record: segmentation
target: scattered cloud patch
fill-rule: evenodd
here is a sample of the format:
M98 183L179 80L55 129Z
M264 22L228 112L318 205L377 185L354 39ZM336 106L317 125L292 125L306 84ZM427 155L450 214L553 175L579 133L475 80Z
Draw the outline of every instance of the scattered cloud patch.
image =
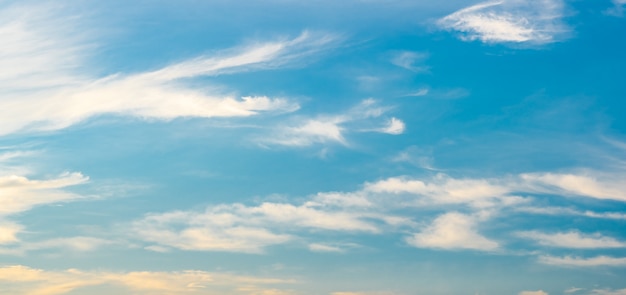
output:
M129 272L87 271L72 269L61 271L48 271L20 265L0 267L0 290L16 292L18 294L33 294L50 295L71 294L77 291L90 290L96 290L100 287L112 286L122 288L134 294L224 294L243 295L266 294L281 294L270 292L277 291L276 286L290 285L294 281L269 278L241 276L225 273L216 273L193 270L174 272L143 271Z
M451 250L459 250L463 249L487 251L492 251L498 249L499 244L479 234L476 229L477 222L476 217L462 214L455 212L451 212L440 216L435 219L431 225L421 232L414 235L406 239L408 244L420 248L431 248Z
M624 7L626 4L626 0L612 0L613 7L609 8L604 12L606 13L613 16L623 17L624 13Z
M575 174L541 173L530 173L521 175L522 180L528 183L531 187L540 191L557 193L562 194L578 196L585 196L600 199L609 199L619 201L626 201L626 194L623 193L626 191L626 184L622 180L624 175L605 175L599 174L595 175Z
M537 242L538 244L551 247L585 249L608 248L622 248L626 247L626 243L617 240L613 238L604 236L598 233L586 235L576 231L553 233L545 233L534 231L526 231L524 232L518 232L517 236L533 240Z
M404 122L394 117L389 120L389 121L387 126L381 129L380 130L381 133L385 133L394 135L398 135L404 133L406 127Z
M438 25L445 29L459 32L462 40L470 41L479 40L485 43L529 43L542 44L558 41L568 30L562 20L564 12L564 3L560 0L534 0L528 1L510 0L484 2L459 10L439 20Z
M593 295L626 295L626 289L610 290L612 289L593 289L590 294Z
M531 210L536 199L545 194L552 198L561 192L550 187L538 187L522 174L505 176L501 178L455 178L439 172L432 177L420 178L401 176L365 183L360 190L348 192L321 192L296 203L267 201L257 205L246 205L238 203L209 206L203 211L175 211L148 215L142 219L135 221L132 226L132 236L150 244L148 249L169 249L263 253L266 247L299 241L311 232L319 233L343 232L352 234L413 233L404 240L411 246L444 250L473 250L493 252L501 249L500 242L484 236L480 232L481 225L498 217L503 210L534 214L542 213ZM535 231L517 232L518 237L531 239L542 245L583 249L620 248L625 245L622 241L596 234L584 234L574 231L552 234ZM544 256L540 259L543 264L590 264L602 262L613 263L605 257L588 260ZM309 250L316 251L339 252L345 248L338 244L311 243ZM572 212L556 211L550 214L569 214ZM534 197L522 197L530 193ZM589 217L600 218L589 213ZM433 219L433 212L439 215Z
M0 208L0 216L6 216L29 210L35 206L75 200L81 198L81 196L64 191L63 188L74 186L86 183L89 178L79 173L68 173L62 174L55 178L44 180L35 180L22 176L13 175L5 176L0 176L0 202L2 205Z
M391 63L397 66L416 73L421 73L429 71L429 67L423 65L423 63L429 56L427 53L421 52L403 51L395 54L391 60Z
M401 120L394 117L390 118L383 127L370 128L371 124L379 124L376 119L382 116L392 108L381 106L379 102L373 99L366 99L344 113L335 115L321 115L314 118L298 118L295 123L290 122L288 126L281 126L275 131L273 135L258 140L260 144L269 145L276 145L298 147L310 146L317 144L325 144L336 143L346 146L350 145L345 136L349 133L360 132L372 132L389 134L394 135L403 134L406 125Z
M621 267L626 266L626 258L619 257L601 256L586 258L566 256L565 257L541 256L538 261L543 264L559 266L568 267L599 267L603 266L614 267Z
M185 250L215 251L257 253L262 253L265 247L281 244L291 241L295 238L293 232L299 233L306 230L373 233L381 232L379 222L391 224L404 221L403 219L358 209L348 210L340 207L336 208L329 204L323 204L323 198L319 200L298 205L283 203L263 203L257 206L247 206L240 204L212 206L207 208L204 212L178 211L160 214L151 214L133 223L133 235L145 241L156 243L160 246L170 247ZM333 246L317 244L309 248L313 250L331 250Z
M548 293L542 290L539 290L535 291L523 291L517 294L520 295L549 295Z

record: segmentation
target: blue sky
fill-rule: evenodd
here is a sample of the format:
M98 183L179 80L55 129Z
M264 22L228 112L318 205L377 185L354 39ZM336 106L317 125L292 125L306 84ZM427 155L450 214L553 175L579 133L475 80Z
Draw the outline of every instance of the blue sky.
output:
M57 294L410 295L415 294L626 295L626 114L625 1L562 1L558 0L446 1L365 0L329 1L254 0L239 4L231 1L4 1L0 3L0 290L4 294Z

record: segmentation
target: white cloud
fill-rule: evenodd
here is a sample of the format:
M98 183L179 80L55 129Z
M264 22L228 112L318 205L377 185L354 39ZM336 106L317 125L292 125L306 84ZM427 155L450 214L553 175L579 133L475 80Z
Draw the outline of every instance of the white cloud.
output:
M0 208L0 216L5 216L29 210L35 206L74 200L82 198L78 195L61 190L64 188L81 184L86 183L89 178L79 173L64 173L56 178L45 180L32 180L22 176L11 175L9 176L0 176L0 202L2 205Z
M325 244L317 243L313 243L308 245L309 250L315 252L326 252L337 253L341 253L345 252L345 250L339 247Z
M421 64L429 57L427 53L407 51L403 51L395 54L391 60L391 63L397 66L408 70L416 73L427 72L430 68Z
M321 115L314 118L298 118L297 122L292 122L284 124L277 129L273 135L267 136L258 140L262 144L290 146L307 146L318 144L337 143L343 145L350 145L346 139L346 134L353 132L373 132L391 134L395 135L404 133L405 125L400 119L393 117L388 121L384 127L369 128L373 124L378 124L372 121L389 111L389 107L380 106L376 100L372 99L366 99L361 102L344 113L333 115Z
M617 240L613 238L604 236L598 233L586 235L576 231L552 233L545 233L534 231L527 231L523 232L518 232L517 236L534 240L541 245L553 247L586 249L603 248L621 248L626 247L626 243Z
M438 25L446 29L459 31L463 40L480 40L486 43L497 43L504 42L521 43L525 42L536 43L548 43L557 41L561 34L568 32L561 19L564 13L564 3L560 0L532 0L528 1L516 0L501 0L484 2L462 9L439 20Z
M539 256L539 262L545 264L558 266L573 267L593 267L604 266L619 267L626 266L626 258L620 258L605 256L600 256L589 258L584 258L567 256L563 257L545 256Z
M113 286L120 287L132 294L215 294L252 295L259 294L288 294L286 290L279 293L275 286L290 285L294 281L269 278L241 276L225 273L216 273L192 270L175 272L138 271L134 272L83 271L75 269L70 269L63 271L49 271L18 265L0 267L0 291L9 292L16 294L52 295L68 294L84 290L96 290L100 287Z
M17 233L19 233L23 228L23 227L17 224L10 222L1 222L0 225L0 245L14 243L20 241L17 237Z
M593 289L590 294L595 295L626 295L626 289L610 290L612 289Z
M406 239L407 243L413 246L421 248L433 248L451 250L467 249L476 250L491 251L496 250L499 246L497 242L490 240L479 234L476 230L477 221L476 217L462 214L455 212L451 212L440 216L435 219L431 225L421 232L414 235Z
M475 207L488 207L501 204L521 202L523 199L513 196L506 196L512 191L505 183L501 183L497 180L481 179L456 179L441 173L429 180L413 179L406 177L393 177L373 183L366 183L365 190L377 193L408 194L419 196L414 201L421 202L427 202L441 204L470 204Z
M568 215L583 216L593 218L609 219L622 220L626 220L626 214L617 212L603 212L583 211L575 210L571 208L555 207L538 207L525 206L513 209L519 212L530 213L534 214L557 215Z
M271 203L267 202L256 206L246 206L239 204L212 206L207 208L204 212L178 211L160 214L152 214L133 223L133 236L138 237L142 240L164 246L187 250L220 251L256 253L261 253L265 247L285 243L291 241L295 238L290 232L299 232L307 230L376 233L380 232L379 226L375 220L392 225L405 222L403 218L396 218L382 214L337 208L321 207L321 202L308 202L300 206L284 203Z
M394 135L398 135L404 133L405 129L405 124L403 121L394 117L389 120L388 125L389 126L387 126L381 129L380 128L380 132Z
M103 77L95 77L87 72L84 60L90 47L84 45L84 40L67 36L82 36L73 32L79 27L84 30L82 25L75 23L68 24L64 19L74 19L60 14L46 13L47 9L35 9L32 15L29 7L21 9L3 9L0 14L5 17L0 24L0 39L10 40L0 56L0 88L4 89L0 94L0 135L23 131L42 131L62 129L99 115L111 115L166 120L183 117L234 117L249 116L268 111L289 112L298 109L298 104L282 98L269 98L265 96L247 96L241 97L215 90L193 88L183 83L183 79L278 67L297 62L302 58L329 47L337 39L330 35L306 32L294 39L254 44L230 50L210 56L203 56L168 66L158 70L127 75L119 74Z
M571 288L570 288L566 290L564 290L564 293L569 293L567 294L575 293L579 291L583 290L585 289L573 287Z
M290 146L307 146L318 143L335 142L345 145L347 144L343 134L345 128L341 127L342 119L340 118L323 118L308 120L301 125L296 127L287 127L282 130L280 135L276 138L270 141L275 144Z
M626 5L626 0L612 0L613 5L614 6L606 10L606 13L610 15L622 17L624 14L624 5Z
M570 195L590 197L600 199L610 199L620 201L626 201L626 183L623 183L624 175L604 175L600 174L594 175L590 173L584 174L540 173L530 173L520 175L523 181L527 183L530 190L534 189L541 192L549 192Z
M520 295L548 295L548 293L542 290L539 290L535 291L523 291L517 294Z
M469 249L489 251L500 250L499 242L480 235L479 229L482 224L497 217L504 208L534 214L574 214L569 210L554 210L549 207L539 213L532 205L542 194L554 195L561 191L549 186L539 186L522 175L512 175L499 178L456 178L440 173L434 176L423 178L401 176L365 183L361 189L349 192L320 192L297 203L279 202L264 202L258 205L228 204L209 206L203 212L191 211L176 211L149 215L133 224L132 236L152 244L146 246L160 251L174 248L186 250L227 251L257 253L263 252L266 247L298 241L308 233L345 232L356 234L377 234L385 232L415 233L405 241L413 246L447 250L456 249ZM523 232L518 235L555 247L598 248L623 247L623 242L597 234L582 234L574 232L559 233L552 235L539 232ZM312 250L337 250L341 245L313 243ZM604 216L596 216L591 212L577 212L587 216L597 218L615 218L608 213ZM432 221L432 211L440 215ZM534 197L520 197L530 194Z

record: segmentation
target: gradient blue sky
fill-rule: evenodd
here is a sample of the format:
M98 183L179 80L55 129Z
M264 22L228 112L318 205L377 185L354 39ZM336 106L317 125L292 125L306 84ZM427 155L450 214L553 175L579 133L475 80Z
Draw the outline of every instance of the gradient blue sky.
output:
M1 1L0 10L0 294L54 295L59 294L379 295L448 294L487 295L626 295L626 1L537 0L467 1L344 0L340 1L253 0L247 1Z

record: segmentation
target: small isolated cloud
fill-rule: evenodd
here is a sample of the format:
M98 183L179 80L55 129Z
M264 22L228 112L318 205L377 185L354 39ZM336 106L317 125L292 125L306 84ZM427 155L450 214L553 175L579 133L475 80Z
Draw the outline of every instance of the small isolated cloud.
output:
M420 148L416 146L411 146L400 152L390 160L394 162L401 162L408 163L414 166L430 170L436 170L433 163L434 159L432 155L432 150Z
M414 235L406 239L407 243L413 246L421 248L433 248L451 250L469 249L474 250L491 251L496 250L499 246L497 242L488 239L478 233L476 229L477 222L476 217L455 212L451 212L437 217L430 226L421 232Z
M370 128L374 124L380 124L377 119L382 116L392 108L381 106L378 101L371 99L366 99L343 113L332 115L320 115L314 118L298 118L295 123L291 122L287 124L283 124L276 129L273 134L258 140L260 144L299 147L310 146L316 144L322 144L337 143L345 146L350 145L346 137L347 133L361 132L372 132L396 135L404 133L405 125L403 121L394 117L390 118L383 127Z
M407 51L403 51L395 54L391 60L391 63L397 66L416 73L428 72L429 67L423 65L423 62L429 57L428 53Z
M313 252L326 252L337 253L341 253L345 252L345 250L339 247L326 244L314 243L308 245L309 250Z
M535 291L523 291L517 294L520 295L549 295L548 293L542 290L539 290Z
M527 231L523 232L518 232L517 236L533 240L537 242L538 244L551 247L570 248L584 249L607 248L622 248L626 247L626 243L617 240L613 238L604 236L598 233L586 235L576 231L553 233L545 233L534 231Z
M575 257L567 256L563 257L545 256L539 257L539 262L543 264L559 266L568 267L598 267L602 266L617 267L621 267L626 266L626 257L619 257L619 258L607 256L600 256L588 258Z
M571 288L570 288L566 290L564 290L564 293L570 294L575 293L579 291L585 290L582 288L573 287Z
M438 25L445 29L459 31L461 39L470 41L479 40L485 43L530 43L541 44L555 42L568 30L562 21L564 10L564 3L560 0L531 0L527 1L517 0L501 0L484 2L459 10L439 20Z
M383 128L380 129L380 132L389 134L396 135L404 133L405 129L405 123L401 120L394 117L389 120L389 121L387 126Z

